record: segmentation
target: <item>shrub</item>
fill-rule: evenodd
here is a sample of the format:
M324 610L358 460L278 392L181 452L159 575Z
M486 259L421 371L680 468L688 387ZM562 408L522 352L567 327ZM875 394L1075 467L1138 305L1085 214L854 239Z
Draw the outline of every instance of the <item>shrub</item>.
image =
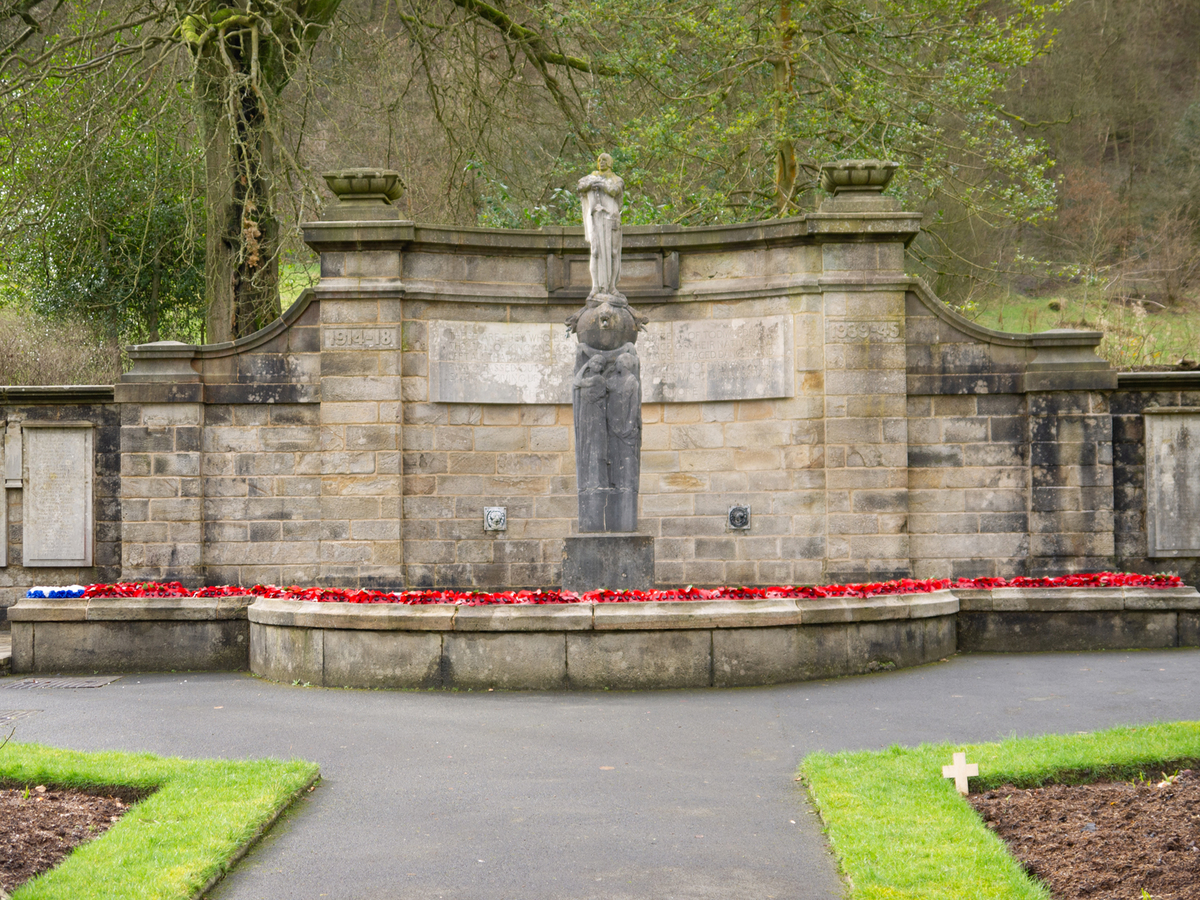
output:
M112 384L121 374L120 347L114 338L103 336L84 322L46 319L33 313L12 309L0 309L0 385L57 385Z

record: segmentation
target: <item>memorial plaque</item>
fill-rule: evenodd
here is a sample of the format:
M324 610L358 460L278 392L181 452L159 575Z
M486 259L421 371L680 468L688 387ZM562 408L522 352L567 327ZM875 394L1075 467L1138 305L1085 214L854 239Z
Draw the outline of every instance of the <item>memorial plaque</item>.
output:
M1146 510L1148 557L1196 556L1200 551L1200 409L1175 408L1145 414L1146 488Z
M93 565L93 434L90 426L65 426L39 427L27 422L24 430L26 473L23 502L23 564L29 567L80 567Z
M0 489L0 569L7 566L8 529L7 526L7 489ZM0 431L0 459L5 459L5 437L3 431ZM8 486L6 481L5 488Z
M697 402L785 397L794 395L792 316L774 316L752 319L714 319L650 323L636 341L642 368L643 402ZM576 344L562 325L434 321L429 325L430 399L435 402L518 404L569 404Z

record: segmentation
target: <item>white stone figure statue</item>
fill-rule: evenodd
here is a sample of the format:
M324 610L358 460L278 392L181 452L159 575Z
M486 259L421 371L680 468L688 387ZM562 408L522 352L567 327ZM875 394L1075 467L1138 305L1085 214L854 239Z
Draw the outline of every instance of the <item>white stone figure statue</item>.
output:
M620 279L622 235L621 224L621 210L624 182L612 169L613 160L609 154L603 153L597 158L597 169L580 180L576 189L581 196L584 231L591 250L589 267L592 285L589 297L599 294L618 296L617 285Z

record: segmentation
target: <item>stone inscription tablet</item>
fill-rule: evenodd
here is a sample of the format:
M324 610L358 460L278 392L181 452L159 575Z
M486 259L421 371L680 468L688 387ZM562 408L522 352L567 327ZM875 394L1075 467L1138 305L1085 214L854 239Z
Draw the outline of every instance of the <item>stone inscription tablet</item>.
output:
M23 564L30 567L67 566L91 566L93 553L93 436L91 427L31 427L27 422L24 430L26 471L23 505Z
M7 491L4 487L0 487L0 568L7 566L8 531L7 526ZM5 458L5 435L0 429L0 460Z
M1200 409L1181 409L1162 413L1145 415L1146 487L1148 555L1152 557L1194 556L1200 553Z
M338 328L326 326L323 330L323 348L330 350L351 350L358 349L381 350L397 349L399 345L398 329L393 327L389 328Z
M636 343L642 364L643 402L696 402L784 397L794 395L792 319L789 315L750 319L719 319L650 323ZM430 401L484 404L571 404L571 380L577 343L562 325L433 321L429 325Z

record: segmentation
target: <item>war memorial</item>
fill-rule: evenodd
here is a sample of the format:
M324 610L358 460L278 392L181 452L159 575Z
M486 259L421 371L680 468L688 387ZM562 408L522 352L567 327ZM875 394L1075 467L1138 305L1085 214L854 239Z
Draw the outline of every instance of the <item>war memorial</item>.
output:
M919 663L961 650L1200 645L1200 595L1190 588L1147 594L1116 588L1083 596L959 592L845 603L639 609L647 604L523 609L295 609L285 601L124 604L51 600L14 605L33 584L176 580L188 585L301 584L375 589L632 588L695 585L758 586L1107 571L1173 572L1194 585L1200 558L1200 372L1118 372L1096 355L1099 332L1000 333L974 325L904 271L905 250L922 220L884 192L896 164L849 160L823 167L824 202L809 215L727 227L621 227L622 182L605 156L579 184L585 227L521 231L426 226L397 218L397 173L350 170L327 178L338 199L303 234L320 258L321 280L266 329L232 343L196 346L167 342L130 348L133 366L115 386L0 388L6 502L0 505L0 597L14 624L14 670L74 669L101 660L184 668L236 668L329 684L583 687L760 683Z

